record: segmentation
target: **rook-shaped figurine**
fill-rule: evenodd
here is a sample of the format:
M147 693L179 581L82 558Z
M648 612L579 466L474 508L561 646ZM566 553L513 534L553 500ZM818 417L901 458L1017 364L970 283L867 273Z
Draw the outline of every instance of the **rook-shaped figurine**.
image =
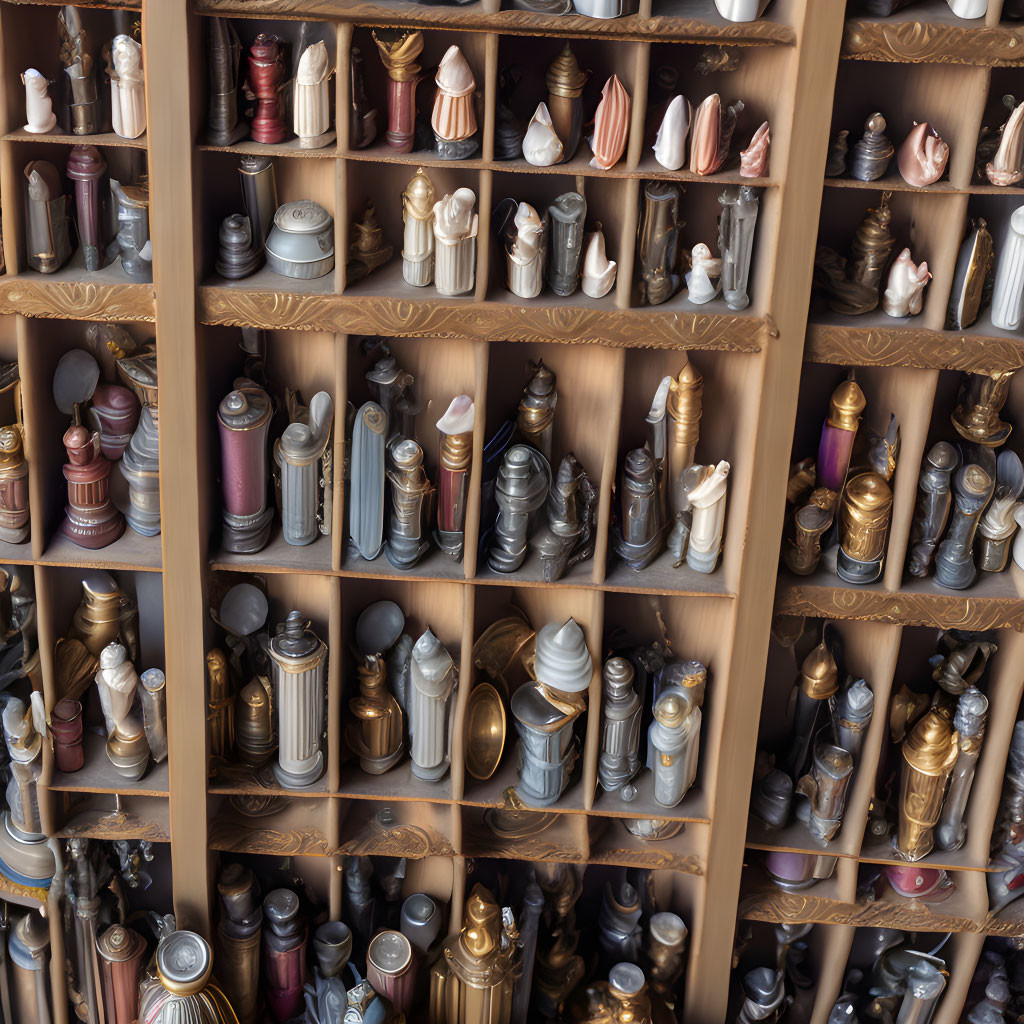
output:
M866 122L863 135L853 147L850 153L848 165L850 176L859 180L869 182L883 177L887 172L895 151L892 143L885 134L886 121L882 113L873 113Z

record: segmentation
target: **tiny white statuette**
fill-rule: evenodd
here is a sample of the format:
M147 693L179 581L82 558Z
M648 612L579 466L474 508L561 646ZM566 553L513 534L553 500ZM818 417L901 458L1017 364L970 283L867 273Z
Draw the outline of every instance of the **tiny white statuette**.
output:
M52 108L52 101L48 93L48 79L37 70L30 67L22 74L21 79L25 87L26 99L26 118L25 131L34 134L42 134L51 131L56 125L56 118Z
M915 266L909 248L904 248L891 268L882 304L885 313L892 317L904 317L916 315L922 311L923 291L931 275L926 261Z
M142 46L130 37L124 34L115 36L112 46L111 57L115 74L111 76L111 111L112 125L116 134L123 138L136 139L146 131L146 110L144 77L142 69Z
M551 166L560 162L563 154L563 144L554 130L547 104L541 101L530 121L523 139L522 145L524 158L533 166Z
M751 22L759 18L767 7L770 0L715 0L715 4L719 13L724 19L734 22Z
M967 20L977 19L985 16L987 12L989 0L947 0L951 12L958 17Z
M1016 331L1021 323L1024 300L1024 205L1016 209L1011 216L1001 245L997 250L997 263L991 310L991 319L993 326L1003 330Z
M588 296L594 298L602 298L613 288L616 279L617 263L607 258L605 237L602 230L598 228L588 236L582 271L582 290Z
M478 230L478 216L473 210L476 200L475 194L471 189L463 187L445 196L434 205L435 267L435 284L437 292L444 296L457 296L473 290L475 279L476 241Z
M516 235L506 253L508 289L520 298L533 298L539 295L543 286L544 261L543 240L543 225L537 211L527 203L519 203L514 220Z
M329 60L327 48L323 41L318 41L305 49L299 60L293 91L293 127L302 148L320 148L331 140L333 133L329 133L329 98L328 94Z
M722 264L720 259L712 257L710 249L705 243L699 243L691 250L691 270L686 275L689 302L696 304L705 304L718 294L720 283L711 279L720 277Z
M685 559L689 568L695 571L709 573L714 570L721 550L725 516L727 486L730 464L722 460L714 467L702 481L690 493L689 498L692 510L691 535Z
M686 143L690 127L691 105L683 95L677 95L670 103L659 127L653 149L657 162L667 170L679 170L686 161Z

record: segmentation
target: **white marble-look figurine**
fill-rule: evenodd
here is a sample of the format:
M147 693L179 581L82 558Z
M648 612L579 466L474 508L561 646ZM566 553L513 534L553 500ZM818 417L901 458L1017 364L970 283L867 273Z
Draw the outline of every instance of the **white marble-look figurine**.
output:
M685 162L687 149L686 144L689 131L692 108L685 96L677 95L671 101L660 124L653 149L657 162L666 169L672 171L679 170Z
M617 271L617 263L607 258L605 236L599 225L587 238L582 271L582 291L591 298L602 298L611 290L615 283Z
M474 210L476 199L475 193L470 188L462 187L445 196L434 205L435 266L435 288L441 296L457 296L473 290L475 280L476 242L478 231L478 217Z
M560 162L563 154L563 144L554 130L552 120L546 103L540 102L530 121L522 143L523 155L527 162L535 166L551 166Z
M689 494L692 513L691 535L686 555L686 561L689 568L697 572L709 573L714 570L721 550L724 529L727 487L730 463L721 460L713 469L707 466L708 474Z
M146 131L146 109L144 75L142 68L142 46L129 36L121 34L114 37L111 53L114 73L111 77L111 116L113 129L118 136L128 139L136 139Z
M627 10L623 0L574 0L573 6L578 14L596 19L609 20L622 16Z
M699 243L691 250L691 269L686 275L689 302L696 304L705 304L718 294L720 284L717 280L721 274L721 259L711 257L710 247L703 243Z
M1001 245L997 250L998 255L991 310L991 318L993 326L1002 330L1016 331L1021 323L1024 304L1024 205L1016 209L1011 216Z
M25 131L34 134L43 134L52 130L56 124L52 101L48 93L48 79L35 68L29 68L22 74L21 79L25 87L26 117Z
M715 4L719 14L726 20L734 22L751 22L759 18L766 8L771 0L715 0Z
M330 132L328 82L330 72L328 51L323 41L318 41L305 49L299 60L294 85L293 110L293 127L302 148L318 149L331 141L334 134Z
M126 721L131 713L139 683L139 678L123 646L117 643L110 643L100 653L99 668L95 676L102 711L108 736L120 735L125 729Z
M904 248L891 268L882 303L884 311L889 316L898 318L917 315L921 312L924 288L931 277L926 261L917 266L913 261L910 248Z
M533 298L539 295L543 286L544 269L543 224L536 210L527 203L519 203L514 220L516 234L506 252L508 289L520 298Z
M952 13L958 17L967 20L971 20L981 18L986 16L989 0L947 0L948 5Z

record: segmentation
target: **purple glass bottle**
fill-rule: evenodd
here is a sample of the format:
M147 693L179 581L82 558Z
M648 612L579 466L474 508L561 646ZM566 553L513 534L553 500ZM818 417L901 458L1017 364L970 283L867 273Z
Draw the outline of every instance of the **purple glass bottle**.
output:
M847 473L860 417L866 405L866 400L856 381L851 379L845 381L836 388L831 397L828 417L823 427L817 459L817 486L837 492L841 492Z
M222 459L221 476L224 508L222 543L227 550L239 553L254 553L260 551L268 541L274 509L267 507L266 494L268 465L267 454L267 437L271 414L270 398L265 391L248 379L237 379L233 390L221 401L218 412Z

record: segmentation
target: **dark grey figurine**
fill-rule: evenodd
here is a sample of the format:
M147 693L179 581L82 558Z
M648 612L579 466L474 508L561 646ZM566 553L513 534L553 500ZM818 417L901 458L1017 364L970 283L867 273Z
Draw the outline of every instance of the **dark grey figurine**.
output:
M883 177L887 172L895 152L893 144L885 134L886 120L881 113L875 112L868 118L863 135L854 146L850 154L848 165L850 176L858 180L869 182Z
M910 538L910 552L908 570L915 577L927 577L931 572L936 547L946 527L952 502L951 487L951 478L959 463L959 455L953 445L943 441L933 445L926 455L919 479L917 500Z

